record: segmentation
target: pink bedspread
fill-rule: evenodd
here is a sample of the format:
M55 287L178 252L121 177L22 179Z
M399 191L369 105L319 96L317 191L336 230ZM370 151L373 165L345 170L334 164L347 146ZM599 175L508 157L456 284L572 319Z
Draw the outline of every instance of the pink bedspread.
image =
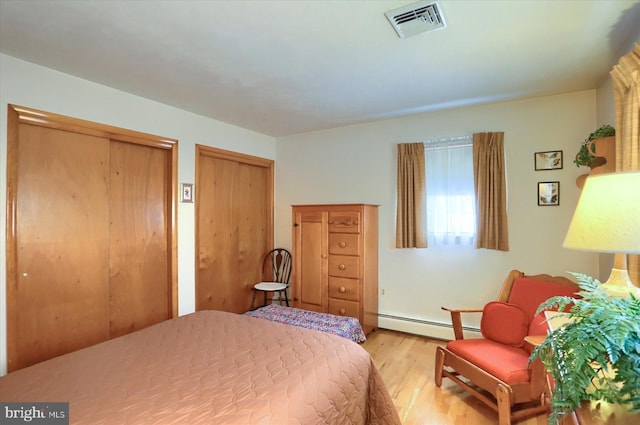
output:
M360 346L344 338L324 333L218 311L202 311L155 325L137 332L19 370L0 378L0 401L69 402L70 424L381 424L398 425L400 421L384 384L368 353Z

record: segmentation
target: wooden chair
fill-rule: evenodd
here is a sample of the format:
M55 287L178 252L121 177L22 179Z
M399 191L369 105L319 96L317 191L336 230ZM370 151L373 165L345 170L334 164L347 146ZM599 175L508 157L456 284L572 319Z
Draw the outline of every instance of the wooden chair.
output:
M547 327L543 315L534 316L536 310L542 302L553 296L560 295L573 296L579 289L575 283L565 277L554 277L545 274L528 276L517 270L512 270L505 280L497 300L489 303L482 309L442 309L450 312L454 331L455 339L445 346L436 348L435 375L436 386L441 387L443 377L450 379L498 413L499 425L509 425L514 421L548 411L548 388L545 369L539 358L527 367L532 347L525 340L525 336L545 336ZM481 330L483 338L463 339L462 313L481 313Z
M262 292L264 298L263 305L267 305L268 298L268 294L272 294L271 299L273 302L273 297L277 292L280 305L284 300L289 307L289 299L287 293L291 272L292 259L291 254L288 250L281 248L277 248L268 252L265 256L263 262L262 281L254 285L253 290L254 291L251 304L250 310L254 310L257 292Z

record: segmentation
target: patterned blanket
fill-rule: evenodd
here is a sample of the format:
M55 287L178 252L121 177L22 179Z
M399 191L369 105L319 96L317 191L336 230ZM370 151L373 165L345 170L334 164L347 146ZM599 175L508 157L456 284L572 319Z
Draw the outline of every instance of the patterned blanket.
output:
M327 313L320 313L289 307L285 307L275 304L272 304L243 314L248 316L296 326L304 328L318 330L337 335L351 340L357 343L367 341L364 332L357 318L340 316Z

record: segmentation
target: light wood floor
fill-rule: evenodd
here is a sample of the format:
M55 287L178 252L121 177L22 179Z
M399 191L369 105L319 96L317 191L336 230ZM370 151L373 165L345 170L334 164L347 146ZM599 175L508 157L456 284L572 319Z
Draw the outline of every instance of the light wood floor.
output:
M404 425L495 425L498 421L496 413L447 379L443 379L442 388L436 388L434 380L435 347L443 342L422 337L383 329L378 329L367 336L367 341L362 345L371 355L385 382ZM517 425L547 425L547 417L543 414L517 423Z

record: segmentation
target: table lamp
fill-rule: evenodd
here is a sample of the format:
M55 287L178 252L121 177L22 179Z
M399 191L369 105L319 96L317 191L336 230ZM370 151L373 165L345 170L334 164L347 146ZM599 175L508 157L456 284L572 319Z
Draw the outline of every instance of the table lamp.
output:
M601 287L613 295L626 296L631 292L640 299L640 289L631 282L627 268L626 254L640 254L640 171L620 172L591 176L587 178L562 247L581 250L615 254L614 264L609 278Z

